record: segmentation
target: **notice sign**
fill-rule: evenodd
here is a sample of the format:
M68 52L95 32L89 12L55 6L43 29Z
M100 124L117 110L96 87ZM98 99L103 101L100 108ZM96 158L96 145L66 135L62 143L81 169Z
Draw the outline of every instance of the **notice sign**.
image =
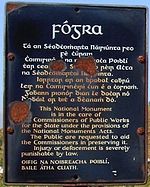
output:
M74 183L78 184L123 183L143 183L146 178L146 128L145 124L146 118L145 110L146 102L146 72L147 67L146 52L146 8L138 7L120 7L61 5L29 4L25 5L15 4L7 4L6 43L6 57L5 104L5 179L6 183L18 183L37 184L41 183L54 184L70 184Z

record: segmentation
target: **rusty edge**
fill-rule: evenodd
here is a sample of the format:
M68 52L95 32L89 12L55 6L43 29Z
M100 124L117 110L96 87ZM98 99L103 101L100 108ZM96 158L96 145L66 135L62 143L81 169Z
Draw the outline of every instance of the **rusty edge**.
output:
M146 180L144 184L143 181L139 180L135 180L135 182L132 181L134 180L114 180L107 182L109 181L102 180L101 182L101 180L94 182L79 181L77 182L70 180L69 182L69 179L66 183L66 181L61 181L56 183L50 182L52 183L46 183L48 182L44 183L40 182L41 183L35 183L35 181L32 181L20 183L21 182L17 183L16 182L14 183L4 183L7 185L31 185L36 187L37 185L40 186L47 185L53 187L61 187L59 186L64 187L87 187L91 186L92 187L104 185L110 186L114 185L112 186L125 185L142 185L146 184Z
M6 12L9 13L17 9L21 8L28 5L21 3L12 3L10 2L6 4Z
M3 159L4 159L3 164L3 170L4 168L3 175L3 184L6 184L7 177L6 168L7 158L6 160L7 156L7 139L8 135L7 130L7 126L6 122L7 116L6 118L7 114L6 99L7 86L6 88L7 82L6 84L7 78L6 71L7 67L7 63L6 63L8 59L7 60L6 52L7 30L7 14L8 14L14 11L15 10L16 10L25 6L27 6L27 4L23 3L7 2L5 5L5 30L4 37L5 39L3 41L5 46L4 49L4 54L3 52L4 58L4 64L3 62L4 68L4 83L3 100L3 130L3 152L4 150Z

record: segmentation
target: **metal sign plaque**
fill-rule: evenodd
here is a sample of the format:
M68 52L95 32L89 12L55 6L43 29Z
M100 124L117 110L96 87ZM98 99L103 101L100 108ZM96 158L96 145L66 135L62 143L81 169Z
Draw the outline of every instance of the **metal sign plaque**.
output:
M146 42L146 8L142 7L115 7L78 5L44 4L7 4L6 33L6 53L5 106L5 183L17 183L38 184L42 183L53 184L75 184L126 183L144 183L146 179L146 107L146 79L147 75Z

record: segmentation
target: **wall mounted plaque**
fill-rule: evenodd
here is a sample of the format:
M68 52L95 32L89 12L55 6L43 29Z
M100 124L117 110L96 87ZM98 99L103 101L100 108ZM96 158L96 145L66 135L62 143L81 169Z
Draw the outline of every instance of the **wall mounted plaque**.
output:
M147 130L146 123L146 110L147 98L146 94L147 80L147 59L146 36L146 8L142 7L116 7L79 5L45 4L18 4L7 3L6 30L5 105L5 182L9 184L11 183L40 184L90 184L135 183L144 183L146 179L146 134Z

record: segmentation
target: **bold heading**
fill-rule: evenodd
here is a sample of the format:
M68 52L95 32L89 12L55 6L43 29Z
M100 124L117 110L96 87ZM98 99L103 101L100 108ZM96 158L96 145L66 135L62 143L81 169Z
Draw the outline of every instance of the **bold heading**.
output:
M79 39L81 36L86 34L91 35L103 35L102 28L102 26L100 25L93 25L95 26L87 25L69 25L68 21L66 20L67 21L63 22L63 25L57 24L53 24L52 27L52 39L55 39L57 34L61 33L65 35L70 35L71 38L75 40Z

